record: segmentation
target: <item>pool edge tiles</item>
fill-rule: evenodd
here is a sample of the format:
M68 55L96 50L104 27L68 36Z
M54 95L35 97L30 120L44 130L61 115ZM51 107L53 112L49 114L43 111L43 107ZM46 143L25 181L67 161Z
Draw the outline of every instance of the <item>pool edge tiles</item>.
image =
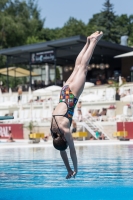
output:
M102 140L98 141L100 140L92 141L87 140L85 141L74 141L75 146L97 146L102 145L102 146L106 145L110 146L108 145L133 145L133 140L129 141L120 141L106 140L100 141ZM48 142L47 144L47 142L43 143L42 142L37 144L30 144L26 142L18 143L19 142L13 143L5 143L7 142L0 143L0 149L18 148L34 148L32 147L40 148L53 147L52 141Z

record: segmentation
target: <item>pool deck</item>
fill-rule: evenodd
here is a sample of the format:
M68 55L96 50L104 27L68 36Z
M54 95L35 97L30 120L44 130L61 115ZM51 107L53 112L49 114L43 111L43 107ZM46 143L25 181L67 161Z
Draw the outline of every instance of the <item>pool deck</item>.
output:
M6 140L0 140L0 149L18 148L31 148L35 147L40 148L49 147L53 147L52 142L52 140L46 141L48 142L40 141L40 143L36 143L32 144L29 143L29 140L24 140L24 139L22 140L15 140L15 142L9 143L11 142L6 142ZM91 146L108 145L133 145L133 140L127 141L111 140L87 140L83 141L74 141L76 147L77 146Z

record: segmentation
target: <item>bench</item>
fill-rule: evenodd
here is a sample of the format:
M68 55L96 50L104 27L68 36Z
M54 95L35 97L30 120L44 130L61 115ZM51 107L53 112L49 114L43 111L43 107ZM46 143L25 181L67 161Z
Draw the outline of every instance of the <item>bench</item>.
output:
M41 138L44 138L45 134L43 133L32 133L29 135L29 139L32 140L28 143L39 143Z
M72 133L73 138L83 138L84 141L87 136L88 136L87 132L74 132L76 133Z
M127 131L120 131L113 133L113 136L116 137L125 137L129 134L128 133Z

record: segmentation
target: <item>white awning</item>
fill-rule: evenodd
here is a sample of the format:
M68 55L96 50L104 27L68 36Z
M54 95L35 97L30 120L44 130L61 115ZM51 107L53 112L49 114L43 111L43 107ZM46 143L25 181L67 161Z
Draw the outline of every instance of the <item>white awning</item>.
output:
M119 55L115 56L114 58L129 57L133 56L133 51L131 52L126 53Z

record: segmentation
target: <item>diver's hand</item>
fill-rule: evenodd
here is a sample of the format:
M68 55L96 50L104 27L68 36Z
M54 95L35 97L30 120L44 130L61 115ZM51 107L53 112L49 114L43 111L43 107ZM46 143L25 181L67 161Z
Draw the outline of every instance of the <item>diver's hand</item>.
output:
M74 171L72 177L75 178L77 173L78 172Z
M66 179L70 179L73 175L74 171L70 170L69 172L68 170L68 173L66 177Z
M74 179L75 177L77 173L77 172L70 170L67 175L66 178L67 179L69 179L73 177Z

